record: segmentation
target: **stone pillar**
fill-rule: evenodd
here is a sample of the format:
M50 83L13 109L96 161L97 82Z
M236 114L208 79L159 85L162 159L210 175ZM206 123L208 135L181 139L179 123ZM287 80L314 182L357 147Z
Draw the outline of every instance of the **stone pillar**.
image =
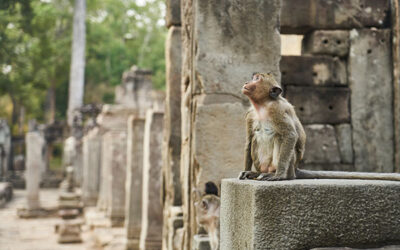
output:
M134 116L131 116L128 121L127 159L126 182L126 195L125 218L125 227L127 240L126 249L132 250L139 249L142 209L142 185L143 175L142 171L143 165L143 148L145 120Z
M100 180L101 162L102 151L101 150L101 137L99 134L100 132L98 127L96 127L89 131L88 134L83 137L83 182L82 189L83 201L86 206L92 206L96 205L99 193Z
M170 210L182 205L181 193L180 170L181 138L181 82L181 28L177 26L171 26L168 32L166 44L166 97L165 106L164 129L163 164L163 192L164 210L163 249L172 249L174 234L176 230L176 223L170 222L178 220L182 222L182 216L176 217ZM169 8L174 8L174 2L178 2L177 8L179 5L179 1L169 1ZM177 11L170 13L171 15ZM175 216L174 219L170 216Z
M99 133L102 138L102 151L100 186L100 190L98 199L97 206L100 210L104 211L108 210L110 202L111 184L110 182L111 168L110 162L113 161L111 152L114 144L108 142L105 135L111 131L115 131L119 132L123 131L127 134L127 121L130 115L134 115L137 113L136 109L120 105L104 105L102 111L97 118L97 124L99 124ZM125 178L120 181L124 187L125 184ZM122 153L126 155L126 148L123 148ZM122 139L125 143L126 138ZM118 143L124 143L122 142L115 142ZM111 141L114 141L109 137Z
M375 30L365 29L363 30L352 30L350 33L350 54L348 63L349 83L351 90L351 119L355 169L356 171L377 172L394 172L394 155L393 102L392 70L390 30Z
M163 211L161 201L161 175L162 161L163 121L163 113L159 112L155 112L152 110L148 110L146 116L144 139L143 164L143 180L142 203L142 217L140 241L140 249L144 250L155 249L161 249L162 239Z
M5 176L5 174L8 170L11 163L11 157L10 159L11 149L11 132L6 120L2 119L0 119L0 179Z
M126 168L126 139L127 135L126 131L108 131L103 138L103 145L105 149L102 153L104 166L107 170L108 178L108 187L106 197L107 195L107 215L111 220L112 226L122 226L124 221L125 213L125 190Z
M271 72L280 83L279 63L280 59L280 39L279 28L280 0L257 1L253 0L236 1L184 0L181 5L182 19L182 48L183 54L182 61L182 142L181 165L183 209L185 229L185 249L192 249L192 237L198 232L194 212L194 201L189 197L194 188L202 189L206 182L213 181L218 185L222 178L235 177L243 168L244 161L245 127L244 117L249 105L247 98L240 92L244 82L251 78L253 72Z
M39 191L40 187L41 171L45 163L44 158L44 151L45 141L42 135L36 131L26 133L26 170L25 174L27 195L27 210L36 210L40 208Z

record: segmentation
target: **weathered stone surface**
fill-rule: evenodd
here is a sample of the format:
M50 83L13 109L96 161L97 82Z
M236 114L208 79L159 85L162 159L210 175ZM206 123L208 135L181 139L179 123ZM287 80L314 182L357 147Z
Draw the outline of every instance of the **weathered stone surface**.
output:
M337 144L334 127L330 125L321 125L309 125L304 127L307 136L306 145L303 161L307 164L310 163L340 163L340 157L339 148Z
M299 165L300 169L313 170L318 170L337 171L355 171L354 166L353 164L333 163L311 163L307 164L301 163Z
M104 105L102 109L102 111L97 118L97 122L99 125L101 129L101 133L103 134L107 131L112 130L127 130L127 121L130 115L137 115L138 111L134 108L122 105Z
M397 245L400 241L400 223L398 219L400 215L400 183L389 181L335 180L299 180L275 182L243 181L232 179L222 181L221 218L221 250L262 249L308 249L316 247L344 246L355 247L369 247L387 245L389 242Z
M125 186L126 174L127 146L126 148L127 140L126 141L127 135L126 131L108 131L103 137L103 163L102 167L108 169L108 175L106 176L108 179L108 190L107 188L108 197L107 214L111 220L112 225L119 226L123 225L125 214ZM108 145L108 148L105 148L104 145Z
M169 203L174 206L182 204L181 197L180 174L181 135L181 52L181 29L177 27L171 27L168 32L166 47L166 97L164 129L164 142L165 146L163 147L164 173L166 193L166 198L170 200Z
M143 155L144 129L145 123L144 119L138 118L134 116L130 116L128 123L127 160L126 195L125 224L126 235L128 244L126 249L139 249L139 245L142 211L142 183L143 175L142 171L143 165Z
M239 1L234 2L226 0L222 1L198 0L193 2L194 16L184 16L189 19L185 22L193 22L193 37L194 53L191 58L196 68L196 75L193 81L196 93L216 93L232 95L240 98L247 99L241 93L241 88L244 82L250 78L253 72L272 72L280 82L279 66L280 52L280 42L278 21L279 17L280 1L274 0L263 1L262 3L253 0Z
M346 29L368 27L377 27L381 28L389 25L390 8L388 0L383 0L379 1L373 0L334 0L330 1L308 0L282 0L281 25L281 32L285 34L304 34L316 29ZM296 8L294 12L294 5Z
M143 159L142 210L142 219L140 241L140 249L161 249L163 218L163 211L161 201L161 182L162 162L163 120L163 113L155 112L151 109L147 111L146 118L144 138Z
M303 124L313 124L317 123L324 124L336 124L350 121L350 109L349 111L350 94L348 88L341 88L321 87L317 88L309 87L286 86L286 97L290 103L294 105L296 112Z
M393 113L392 72L390 30L352 30L350 33L350 54L348 63L349 79L349 83L351 90L351 117L355 167L357 171L394 172L394 167L393 160L394 156L393 147Z
M115 90L115 103L121 105L126 106L140 110L145 110L152 106L152 101L149 97L153 89L152 84L152 71L144 69L140 69L135 65L128 71L124 72L122 81L122 84L117 86Z
M173 26L169 28L166 45L166 96L164 122L163 161L163 197L164 219L163 232L163 248L173 250L173 237L175 230L170 222L170 207L182 205L181 193L180 170L181 140L181 63L182 51L181 46L181 31L180 27Z
M180 26L181 24L181 7L180 0L167 0L166 3L166 25L169 29L172 25L176 26Z
M26 134L26 170L25 175L27 195L27 209L32 210L39 209L40 205L39 194L39 188L41 177L41 172L45 163L43 152L44 152L45 142L44 138L38 131L33 131Z
M128 120L129 116L134 115L138 115L138 111L134 108L121 105L104 105L102 109L102 113L97 117L97 122L99 125L100 130L100 134L103 135L109 131L127 131ZM110 181L109 183L110 170L105 163L106 152L110 152L111 148L111 144L105 142L104 137L102 140L102 156L101 177L99 197L98 199L97 206L100 210L106 210L109 203L109 193ZM126 147L124 151L126 154Z
M83 178L82 191L83 201L86 206L92 206L96 204L99 193L101 170L101 157L102 153L101 148L101 139L100 132L98 126L90 131L83 138Z
M340 153L341 162L349 164L353 163L353 149L352 136L352 132L351 125L349 124L340 124L335 126L335 130L338 144Z
M245 131L245 121L244 119L247 108L240 103L227 103L203 105L197 102L197 107L195 113L196 119L193 124L193 135L195 139L193 142L193 157L195 173L195 177L192 184L201 190L206 182L211 181L219 185L221 179L236 176L238 172L243 169L244 159Z
M244 114L247 108L244 104L248 100L241 92L241 88L244 82L250 78L253 72L271 72L280 81L279 61L280 57L280 42L279 27L280 1L276 0L256 1L252 0L234 1L225 0L221 1L199 0L192 1L182 1L182 49L183 53L182 62L182 122L181 171L184 226L184 249L192 249L193 236L199 232L195 221L194 202L190 196L194 188L202 188L205 182L212 181L219 183L221 178L229 176L234 176L243 168L245 132Z
M337 58L326 56L308 56L283 56L280 65L282 76L282 83L285 85L311 85L318 86L341 85L345 85L347 82L346 64Z
M320 54L336 56L343 57L347 56L349 52L349 31L343 30L317 30L304 36L302 43L302 54Z

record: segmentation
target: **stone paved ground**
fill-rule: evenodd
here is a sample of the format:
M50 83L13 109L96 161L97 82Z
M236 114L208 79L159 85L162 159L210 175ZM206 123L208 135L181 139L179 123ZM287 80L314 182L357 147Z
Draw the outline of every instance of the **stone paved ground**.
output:
M3 250L77 250L96 249L92 243L93 241L91 235L85 229L82 236L84 243L78 244L64 244L62 245L57 243L57 235L54 230L55 225L61 220L58 218L22 219L17 218L17 208L22 207L25 203L25 190L14 190L14 196L13 200L0 209L0 249ZM53 207L57 205L58 190L54 189L41 190L41 203L43 207Z

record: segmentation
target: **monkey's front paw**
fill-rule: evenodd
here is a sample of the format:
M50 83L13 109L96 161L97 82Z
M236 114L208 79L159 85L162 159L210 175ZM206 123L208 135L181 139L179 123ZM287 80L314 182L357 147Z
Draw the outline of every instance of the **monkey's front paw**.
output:
M240 173L238 177L238 179L242 180L249 179L253 179L258 178L256 177L260 174L250 171L244 171L240 172Z
M273 173L262 173L257 177L257 180L263 181L261 180L267 180L272 177L273 177Z

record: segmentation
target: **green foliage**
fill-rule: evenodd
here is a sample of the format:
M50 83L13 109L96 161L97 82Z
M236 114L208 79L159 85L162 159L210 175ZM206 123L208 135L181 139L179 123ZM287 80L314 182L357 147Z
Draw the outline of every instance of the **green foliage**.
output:
M49 89L55 86L56 100L56 119L65 119L68 97L68 88L72 33L73 0L1 0L0 5L0 87L1 109L5 110L4 100L10 100L13 108L13 115L8 117L14 124L20 107L25 107L28 119L35 118L44 123ZM164 0L143 1L109 0L87 0L87 15L86 58L85 81L86 85L85 102L112 102L114 98L114 87L121 82L122 73L133 65L153 70L154 74L153 78L154 86L159 89L164 89L165 76L164 47L166 30L163 24L164 10Z

